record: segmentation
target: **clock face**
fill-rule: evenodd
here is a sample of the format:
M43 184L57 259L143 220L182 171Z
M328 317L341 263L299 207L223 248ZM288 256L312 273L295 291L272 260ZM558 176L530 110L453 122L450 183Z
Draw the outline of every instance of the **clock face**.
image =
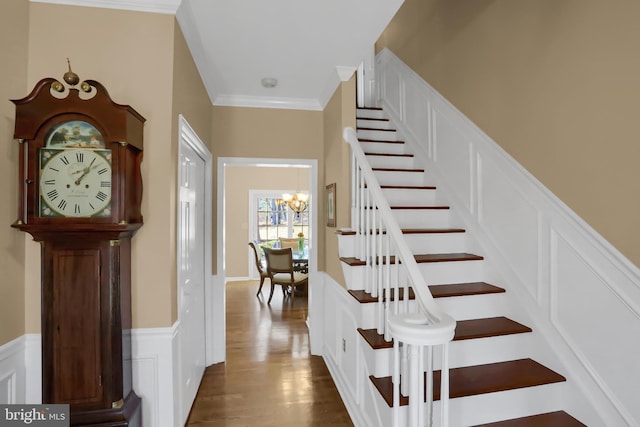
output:
M60 149L42 148L40 152L40 206L39 211L40 217L109 217L111 213L111 187L112 183L111 150L101 149L79 148Z

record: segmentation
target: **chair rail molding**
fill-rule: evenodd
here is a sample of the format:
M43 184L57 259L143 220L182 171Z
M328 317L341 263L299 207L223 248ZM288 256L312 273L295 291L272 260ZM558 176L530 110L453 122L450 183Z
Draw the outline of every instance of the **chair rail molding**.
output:
M517 296L535 328L547 338L562 364L562 368L585 394L602 419L613 425L640 425L640 408L637 404L637 384L640 379L640 367L636 360L640 350L640 342L631 338L640 336L640 270L528 172L482 131L389 50L385 49L376 56L376 79L378 102L387 112L405 141L415 149L416 155L429 166L427 174L443 192L471 235L475 236L474 244L492 261L489 274Z

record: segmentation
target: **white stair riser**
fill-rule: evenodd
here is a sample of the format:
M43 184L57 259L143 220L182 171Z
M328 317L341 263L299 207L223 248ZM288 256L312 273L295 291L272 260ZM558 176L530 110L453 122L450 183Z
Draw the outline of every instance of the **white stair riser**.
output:
M407 169L414 168L414 158L410 157L391 156L379 155L367 155L367 159L369 162L372 168L386 168Z
M481 261L456 261L454 262L441 262L419 263L418 267L424 276L428 284L441 284L483 281L484 273L484 263ZM367 268L372 269L364 265L358 266L350 266L342 261L343 273L346 281L347 289L367 289L365 285L365 281L372 272L367 273ZM389 273L391 277L396 277L396 265L392 264L389 268ZM456 308L460 306L464 306L464 300L461 304L455 303L452 308ZM492 294L488 296L501 295L505 294Z
M419 186L425 185L425 177L423 172L385 171L374 170L374 174L378 180L380 186L389 185Z
M359 118L388 118L384 112L383 110L379 110L365 109L358 108L356 112L356 117Z
M466 233L431 233L427 234L404 234L405 240L413 254L439 253L458 253L467 251L467 238Z
M401 228L445 228L452 227L450 211L447 209L422 209L418 210L408 209L395 209L392 210L394 218L395 218Z
M502 336L456 341L451 341L449 349L449 369L454 368L492 363L527 358L531 357L531 348L534 341L531 333L524 333ZM363 352L367 358L368 365L373 371L372 375L379 377L391 376L393 371L392 348L374 349L362 338ZM442 366L442 354L439 346L434 351L434 370L440 370ZM425 367L428 360L425 351Z
M406 144L402 143L396 143L374 142L366 142L361 141L360 143L362 148L364 152L372 153L395 154L405 154Z
M376 120L374 117L373 119L357 118L357 128L364 128L387 129L392 129L391 121L387 120Z
M428 284L447 283L458 283L482 281L484 274L484 264L482 260L468 261L435 262L419 263L418 267L422 274Z
M404 234L404 238L410 249L414 254L456 252L467 252L467 238L466 233L418 233L416 234ZM344 257L353 257L357 255L357 236L353 235L344 236L339 234L338 238L339 242L339 256ZM392 255L396 253L392 251Z
M493 393L489 393L459 398L450 399L450 427L460 427L517 418L537 414L562 410L562 398L570 389L565 382L557 383ZM436 404L438 416L433 418L439 422L439 404Z
M493 317L503 315L508 315L509 311L508 302L506 293L497 293L495 294L490 294L466 296L441 298L436 298L436 302L441 309L458 321L464 320Z
M384 195L390 206L397 206L434 205L438 203L437 191L432 189L382 189Z
M372 129L357 129L356 133L357 139L369 139L385 141L396 141L398 140L396 131L387 131Z
M355 235L344 235L338 234L338 248L339 254L338 252L339 257L354 257L356 254L356 250L355 246L357 240Z

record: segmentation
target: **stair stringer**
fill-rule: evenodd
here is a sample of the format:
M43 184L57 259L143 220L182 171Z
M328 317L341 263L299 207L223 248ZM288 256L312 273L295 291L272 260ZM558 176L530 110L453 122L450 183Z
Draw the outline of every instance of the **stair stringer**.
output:
M467 231L476 237L477 251L492 261L488 271L489 279L501 284L522 309L517 320L527 324L543 335L550 351L540 351L539 361L566 376L580 398L570 399L566 396L568 410L590 425L636 425L640 423L640 409L622 401L623 395L629 388L628 383L640 379L636 372L632 372L626 381L597 365L599 353L585 347L578 337L574 337L558 308L558 282L563 260L559 258L559 252L583 270L587 278L607 288L606 292L620 299L620 310L630 314L634 330L640 329L640 278L637 270L620 254L504 152L451 105L424 82L418 83L428 88L417 90L412 85L422 79L404 70L399 71L410 76L400 80L396 73L403 65L385 50L378 62L392 61L390 77L382 75L381 80L398 81L403 91L395 101L384 99L384 88L380 92L383 98L379 101L398 130L398 139L404 140L416 157L416 165L423 165L435 185L447 194L451 206L457 213ZM478 201L483 181L474 180L467 198L461 199L446 173L434 159L438 159L436 130L444 115L455 123L465 141L472 140L460 161L468 163L470 174L479 174L483 168L497 164L514 177L509 182L516 186L526 185L518 191L532 206L543 205L534 216L537 226L534 232L539 244L536 255L539 261L533 270L537 278L533 279L512 263L507 253L508 248L501 248L483 218L486 200ZM424 99L422 106L428 121L425 146L418 143L416 135L420 133L408 125L407 103L414 102L416 97L428 93L429 97ZM407 102L409 91L414 99ZM622 385L616 390L616 381Z

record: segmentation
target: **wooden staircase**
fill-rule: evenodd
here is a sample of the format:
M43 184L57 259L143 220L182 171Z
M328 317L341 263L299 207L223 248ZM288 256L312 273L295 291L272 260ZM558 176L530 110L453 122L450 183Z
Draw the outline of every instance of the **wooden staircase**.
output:
M564 383L567 378L527 356L509 360L510 355L495 355L496 360L470 364L464 362L474 359L474 342L483 354L492 340L501 339L502 345L517 336L529 336L534 333L531 328L500 313L501 303L494 303L492 298L505 298L506 289L483 281L483 256L469 252L465 243L466 231L452 222L449 208L438 195L435 187L424 184L424 170L414 164L414 157L407 149L380 109L358 109L357 134L359 140L402 231L428 283L436 283L429 286L430 292L457 321L455 336L451 345L450 394L453 409L465 408L463 399L490 394L499 400L504 392L516 390L524 391ZM531 413L529 408L522 408L522 417L503 419L497 413L493 422L482 426L584 426L580 421L558 408L542 413ZM375 371L387 371L388 375L370 375L370 383L389 408L393 404L393 390L388 361ZM374 329L365 325L357 330L371 352L391 352L393 341L387 341ZM364 291L362 285L348 283L350 295L366 310L366 306L379 304L379 299ZM345 255L340 258L346 270L364 268L365 262L354 257ZM487 313L494 311L493 315L467 318L478 310L465 311L464 307L488 304ZM355 231L338 230L342 243L355 238ZM439 399L440 383L440 371L434 373L434 398ZM400 396L401 405L407 405L408 398ZM395 264L395 257L390 257L390 263ZM410 289L409 296L413 301L414 296ZM452 277L457 283L450 283Z

